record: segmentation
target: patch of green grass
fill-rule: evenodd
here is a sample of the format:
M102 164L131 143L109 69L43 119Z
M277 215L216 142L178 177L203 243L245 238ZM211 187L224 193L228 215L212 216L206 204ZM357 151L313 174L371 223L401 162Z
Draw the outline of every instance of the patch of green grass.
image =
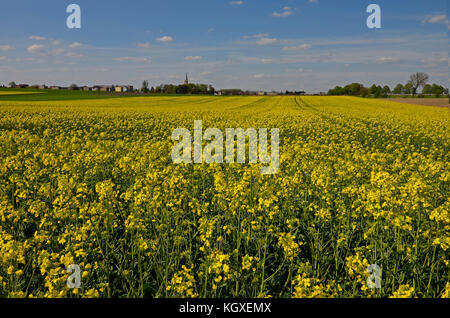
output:
M95 92L91 91L71 90L61 90L39 89L28 88L22 89L18 89L0 88L0 92L14 92L14 94L6 95L0 95L0 101L42 101L65 100L99 99L102 99L118 97L125 97L119 94L115 95L109 92ZM38 94L29 94L31 93L40 93ZM24 94L20 94L21 91Z
M48 101L71 100L98 99L120 98L127 97L153 97L176 96L180 97L187 96L214 96L212 95L195 95L161 94L124 93L92 91L72 90L60 90L42 89L28 88L20 89L0 88L0 101ZM1 92L7 92L12 94L1 94ZM31 94L33 93L40 93L38 94Z

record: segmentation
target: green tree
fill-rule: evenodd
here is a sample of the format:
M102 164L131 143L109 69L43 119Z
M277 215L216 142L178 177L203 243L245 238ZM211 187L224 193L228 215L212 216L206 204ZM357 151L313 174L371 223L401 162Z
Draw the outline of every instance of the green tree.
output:
M433 88L430 84L426 84L423 88L422 90L422 94L430 95L433 94Z
M357 96L361 95L361 90L363 86L362 84L357 83L353 83L351 84L346 86L345 89L348 94L349 95L353 96Z
M435 84L433 84L432 87L432 94L433 94L437 97L439 97L444 94L445 89L441 85Z
M383 93L383 88L379 85L375 87L375 93L373 94L375 98L379 98L382 97Z
M370 94L375 95L377 91L377 87L376 84L373 84L370 88L369 90Z
M144 93L148 93L149 91L149 87L148 89L149 84L147 80L144 80L142 83L141 91Z
M394 94L403 94L404 90L404 86L400 83L394 88L393 93Z
M331 89L328 91L328 95L335 96L341 95L345 95L345 89L339 86L337 86L333 89Z
M408 83L404 86L404 89L403 93L409 95L412 93L412 85L409 83Z
M364 97L368 97L369 95L369 89L365 87L362 87L361 90L361 96Z
M189 85L180 85L176 87L176 93L179 94L188 94L189 92Z

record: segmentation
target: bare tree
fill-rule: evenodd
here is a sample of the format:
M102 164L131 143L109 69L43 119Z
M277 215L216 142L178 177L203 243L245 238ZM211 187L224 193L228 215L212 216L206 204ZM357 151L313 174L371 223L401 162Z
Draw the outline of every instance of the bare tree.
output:
M429 78L428 74L420 72L416 72L418 73L415 73L410 76L410 80L407 82L411 85L412 89L412 92L413 96L415 95L419 87L423 87L427 83Z

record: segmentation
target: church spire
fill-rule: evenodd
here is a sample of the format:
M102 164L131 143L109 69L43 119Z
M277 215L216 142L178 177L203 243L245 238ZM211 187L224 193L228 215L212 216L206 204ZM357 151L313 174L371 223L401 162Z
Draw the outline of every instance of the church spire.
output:
M187 85L189 84L188 78L188 74L186 72L186 78L184 84Z

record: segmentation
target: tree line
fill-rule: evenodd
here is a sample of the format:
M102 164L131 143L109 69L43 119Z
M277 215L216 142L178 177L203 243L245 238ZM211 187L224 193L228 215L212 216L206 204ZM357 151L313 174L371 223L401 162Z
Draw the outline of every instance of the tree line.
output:
M426 73L415 73L410 76L409 81L405 84L398 83L393 90L387 85L383 86L375 84L368 88L359 83L353 83L342 87L338 86L328 91L328 95L336 96L341 95L360 96L364 97L387 98L390 94L399 95L411 95L415 96L418 92L418 89L422 87L422 91L419 97L423 97L425 95L434 95L435 97L439 97L443 95L448 95L449 92L447 88L437 84L427 84L429 77Z
M202 84L190 84L192 83L186 84L177 85L169 84L162 84L158 86L149 88L148 81L143 81L141 89L141 92L145 93L160 94L197 94L210 95L214 95L215 91L214 87L212 85Z

